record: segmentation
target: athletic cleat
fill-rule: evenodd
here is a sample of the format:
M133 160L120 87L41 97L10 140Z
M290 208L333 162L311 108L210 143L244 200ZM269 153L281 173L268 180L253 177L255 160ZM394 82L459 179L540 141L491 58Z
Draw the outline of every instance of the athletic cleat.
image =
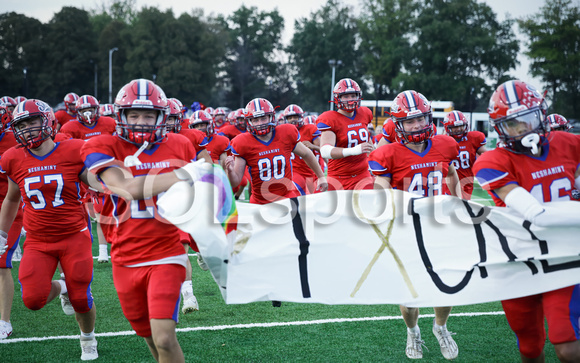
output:
M197 253L197 262L200 268L204 271L210 270L207 264L200 253L198 251Z
M421 338L420 332L414 333L408 330L407 331L407 339L406 352L406 356L411 359L422 359L423 355L423 350L424 342Z
M12 326L10 322L6 322L2 320L0 320L0 340L5 339L12 335L13 331Z
M64 294L61 294L60 296L61 304L63 311L66 315L74 315L75 313L74 309L68 297L68 293Z
M193 294L192 296L186 299L183 304L182 311L183 314L187 314L192 312L195 311L199 311L199 308L198 303L196 298Z
M275 307L281 307L282 303L281 301L272 301L272 306Z
M94 360L98 358L97 344L97 340L94 338L90 340L80 340L80 343L82 351L81 360L85 361L88 360Z
M105 255L99 254L98 258L97 259L98 263L108 263L109 261L109 257L106 253Z
M434 323L433 328L433 333L437 339L439 343L441 352L445 359L450 360L457 358L458 354L458 347L456 343L451 336L457 334L455 333L449 332L445 326L441 327L436 327Z

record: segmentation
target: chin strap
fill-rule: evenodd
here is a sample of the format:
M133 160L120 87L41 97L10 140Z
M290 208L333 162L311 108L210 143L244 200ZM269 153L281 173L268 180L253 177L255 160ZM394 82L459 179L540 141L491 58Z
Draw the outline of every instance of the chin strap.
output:
M135 154L127 156L124 160L124 166L126 167L130 167L140 165L143 163L139 160L138 156L148 147L149 143L146 141L144 141L143 145L137 150Z
M534 154L535 155L538 151L538 145L540 141L540 136L536 133L532 133L525 136L521 139L521 144L525 147L530 148L533 155Z

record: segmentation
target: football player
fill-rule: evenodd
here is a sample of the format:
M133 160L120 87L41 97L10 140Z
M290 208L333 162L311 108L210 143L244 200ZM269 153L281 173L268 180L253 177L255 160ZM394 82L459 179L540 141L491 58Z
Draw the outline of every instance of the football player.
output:
M73 307L81 333L80 340L82 351L81 360L92 360L98 357L94 328L96 312L91 291L93 260L91 249L92 240L90 225L79 194L79 185L81 181L88 185L88 174L79 153L84 141L71 139L56 143L52 140L56 132L56 119L50 106L41 100L30 99L18 104L13 113L12 130L20 148L14 147L5 152L0 160L1 171L9 178L7 191L0 213L0 244L6 240L5 231L9 231L19 209L21 198L25 205L23 222L27 233L23 256L20 263L19 274L23 302L28 309L37 310L58 296L66 294ZM63 272L67 274L67 280L51 280L60 261Z
M579 226L580 216L567 214L556 208L551 207L549 202L573 200L572 191L580 188L580 138L567 132L551 132L545 116L547 107L544 98L531 84L518 80L511 80L500 85L491 96L488 108L490 124L497 132L503 146L486 152L477 159L474 166L475 175L481 186L494 196L499 206L506 206L516 211L533 224L544 227ZM509 324L516 336L522 362L544 362L545 319L548 327L550 341L554 346L558 358L563 362L580 362L580 331L578 320L580 313L580 284L536 295L502 301L502 305Z
M448 194L457 195L457 174L452 164L459 151L458 143L451 137L444 135L434 136L432 108L429 101L420 93L411 90L402 92L395 98L391 107L391 114L395 125L398 139L402 142L391 143L380 147L369 155L369 167L376 177L375 188L395 188L425 197ZM446 326L452 307L434 307L435 315L432 330L440 345L441 352L446 359L455 359L458 355L458 348ZM400 305L400 309L407 328L407 337L406 354L409 359L421 359L423 342L418 324L419 309Z
M328 159L328 178L329 190L346 189L373 189L373 179L368 169L367 154L371 152L374 148L368 129L368 125L372 120L372 112L366 107L361 107L362 91L358 84L349 78L339 80L333 88L334 102L338 111L326 111L317 118L317 127L321 131L320 152L323 158Z
M564 131L571 132L572 128L573 128L569 121L563 116L559 114L553 113L555 114L550 114L547 118L547 122L550 124L551 130L556 131Z
M225 125L219 129L219 134L224 136L231 140L238 135L242 134L246 132L246 124L244 116L244 110L241 108L235 111L234 119L234 123ZM214 123L215 125L215 120Z
M226 136L220 135L216 135L214 131L214 125L212 117L206 112L201 110L193 113L189 120L189 128L198 130L205 133L207 142L206 149L214 164L218 164L224 167L227 153L230 149L230 141Z
M252 192L249 203L264 204L285 198L297 197L299 194L292 180L291 154L293 153L303 158L305 162L314 172L318 179L318 189L324 191L327 187L324 175L312 152L305 145L300 142L300 134L294 125L275 125L275 110L271 103L263 98L255 98L246 105L245 112L248 132L235 137L231 143L233 156L229 156L226 160L226 171L232 186L236 186L240 183L247 165L251 174L251 184Z
M316 126L311 124L304 125L304 112L302 108L295 104L291 104L284 109L283 116L285 123L293 125L297 128L300 134L300 141L314 153L318 153L320 149L320 132ZM311 194L314 193L316 185L316 176L313 171L304 161L301 157L293 155L292 162L293 180L297 187L301 195Z
M99 102L94 96L88 95L83 95L77 99L74 108L77 115L76 119L71 120L65 124L60 128L59 133L67 135L75 139L87 140L91 138L104 134L111 135L116 131L116 123L114 119L100 114L100 106ZM102 201L105 195L92 190L87 190L90 197L91 203L87 205L89 209L89 213L95 217L99 247L99 254L97 260L100 263L108 263L109 258L108 254L107 237L103 229L107 229L109 225L101 225Z
M459 153L453 163L454 168L457 172L462 192L462 199L470 200L473 190L473 179L474 177L472 169L473 164L478 156L487 151L486 146L486 137L481 131L470 131L470 123L461 111L452 111L446 115L443 122L445 133L455 139L459 145Z
M76 102L79 97L76 93L72 92L66 94L64 98L64 109L58 110L54 113L57 121L57 133L61 127L65 124L71 120L76 118Z
M12 334L13 330L10 318L14 292L14 283L11 271L12 267L12 259L17 249L21 233L23 219L22 209L18 207L18 212L12 225L6 236L6 244L0 246L0 340L8 337ZM0 157L9 149L18 144L15 139L12 132L7 132L9 126L12 120L12 115L2 98L0 102ZM4 173L0 173L0 206L6 195L8 187L8 178Z
M118 123L117 133L113 135L102 135L87 141L81 151L87 169L98 178L112 195L104 201L114 205L114 214L118 223L114 226L116 237L112 240L111 255L114 282L123 312L138 335L144 338L154 358L159 361L184 362L184 356L176 337L177 309L179 305L181 286L185 278L187 256L181 243L181 238L178 228L161 218L157 212L156 197L180 180L193 181L189 170L195 164L187 164L195 159L195 150L191 142L184 136L167 132L168 101L162 89L149 80L135 79L121 88L115 100Z

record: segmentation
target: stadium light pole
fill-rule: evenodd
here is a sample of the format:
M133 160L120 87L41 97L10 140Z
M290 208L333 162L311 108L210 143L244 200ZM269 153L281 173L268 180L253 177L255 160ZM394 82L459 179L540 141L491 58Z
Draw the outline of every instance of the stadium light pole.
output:
M97 88L98 82L97 63L92 59L91 58L90 63L94 65L94 97L98 99Z
M109 50L109 104L113 103L112 102L112 56L115 51L118 51L118 48L116 47Z
M335 71L336 67L341 65L343 61L339 60L331 59L327 62L332 68L331 90L330 95L330 110L334 110L333 94L333 92L335 81Z

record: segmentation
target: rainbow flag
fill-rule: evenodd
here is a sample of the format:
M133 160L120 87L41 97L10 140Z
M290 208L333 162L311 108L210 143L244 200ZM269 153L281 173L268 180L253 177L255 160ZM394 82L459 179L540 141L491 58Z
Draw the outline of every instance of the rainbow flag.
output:
M237 231L238 216L238 212L233 191L229 181L225 172L221 166L213 163L213 168L211 172L204 174L199 181L210 183L217 187L218 193L218 208L216 218L221 223L226 235L233 231Z

